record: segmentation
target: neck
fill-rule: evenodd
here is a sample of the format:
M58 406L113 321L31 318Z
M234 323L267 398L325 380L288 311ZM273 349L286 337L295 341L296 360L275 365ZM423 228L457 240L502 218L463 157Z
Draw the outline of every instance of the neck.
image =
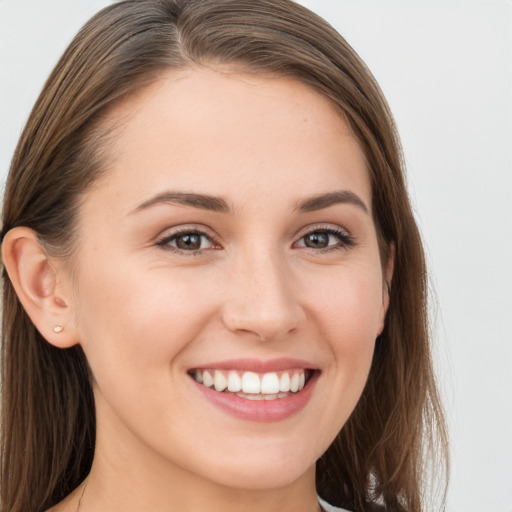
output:
M314 468L289 485L273 489L250 489L232 488L207 481L195 475L182 475L175 471L157 475L147 471L140 471L129 468L117 475L109 475L95 462L86 483L76 493L77 510L81 498L79 512L98 512L107 510L111 512L139 512L144 509L154 512L225 512L313 512L320 512L314 484Z
M271 486L264 484L249 488L239 481L236 486L227 485L222 479L210 478L180 466L157 454L137 438L117 424L113 430L117 436L110 435L100 427L97 433L95 456L90 474L85 485L75 493L73 499L75 512L81 497L79 512L139 512L144 509L158 512L241 512L318 512L320 508L317 499L315 485L315 464L294 479L281 485ZM265 482L276 481L267 477ZM219 464L218 475L223 469ZM273 468L268 467L270 476Z

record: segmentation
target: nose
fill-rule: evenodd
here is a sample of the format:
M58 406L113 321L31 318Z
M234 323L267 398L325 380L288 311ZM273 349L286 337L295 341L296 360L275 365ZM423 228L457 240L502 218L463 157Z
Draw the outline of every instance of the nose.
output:
M280 341L299 329L306 317L304 310L300 302L294 280L289 267L284 259L269 253L253 255L240 259L235 266L224 291L226 299L224 304L222 316L224 324L231 332L252 334L265 341Z

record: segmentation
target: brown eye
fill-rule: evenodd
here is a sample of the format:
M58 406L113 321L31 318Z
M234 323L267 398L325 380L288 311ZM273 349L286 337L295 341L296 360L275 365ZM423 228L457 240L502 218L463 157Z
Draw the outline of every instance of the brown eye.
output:
M205 249L210 249L213 247L213 243L210 237L204 233L196 231L184 231L182 232L174 233L160 240L157 245L166 249L177 251L190 252L199 251Z
M177 248L185 250L197 250L201 248L201 241L202 235L195 233L186 234L180 235L175 237L175 243Z
M329 246L329 239L331 235L328 234L330 233L317 231L318 232L309 233L303 237L305 246L311 248L319 249L325 248Z
M305 234L300 239L296 244L296 246L311 249L315 249L321 252L340 249L346 249L355 245L353 238L347 233L339 229L318 229Z

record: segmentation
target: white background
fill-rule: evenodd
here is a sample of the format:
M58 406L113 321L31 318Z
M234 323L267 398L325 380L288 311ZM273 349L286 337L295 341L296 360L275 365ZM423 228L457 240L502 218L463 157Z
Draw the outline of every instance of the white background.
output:
M390 103L402 137L408 168L410 193L425 240L436 301L436 359L450 424L453 465L447 512L512 512L512 117L512 1L501 0L301 0L305 4L329 20L347 39L374 73ZM44 81L62 51L85 20L108 1L102 0L0 0L0 172L4 175L24 121Z

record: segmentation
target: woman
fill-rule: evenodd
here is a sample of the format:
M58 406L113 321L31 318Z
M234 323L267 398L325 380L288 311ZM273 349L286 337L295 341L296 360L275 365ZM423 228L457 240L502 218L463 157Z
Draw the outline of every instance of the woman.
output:
M180 510L318 511L319 499L347 510L422 510L426 458L433 455L442 468L446 439L429 353L424 257L405 189L399 145L390 112L372 76L346 42L326 22L289 0L127 0L104 9L82 28L54 70L32 112L13 159L5 195L2 251L5 270L3 322L2 511L175 511Z

